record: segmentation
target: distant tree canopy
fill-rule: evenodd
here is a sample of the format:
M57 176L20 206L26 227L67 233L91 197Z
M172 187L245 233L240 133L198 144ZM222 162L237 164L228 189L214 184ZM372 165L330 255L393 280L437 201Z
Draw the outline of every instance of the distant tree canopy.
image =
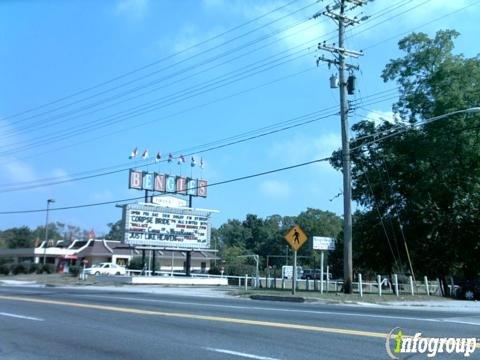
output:
M226 262L243 263L252 263L247 259L238 257L239 255L254 254L261 255L261 269L266 267L266 259L269 255L269 266L274 265L278 267L285 264L285 258L290 252L289 259L292 256L284 237L288 230L295 224L300 225L310 238L315 235L320 236L331 236L336 237L342 228L342 219L333 213L310 208L296 216L289 216L271 215L264 219L249 213L243 221L232 219L219 227L216 231L221 256ZM312 266L315 258L318 266L318 260L311 248L311 238L310 241L301 248L298 255L308 257L301 262Z
M354 216L354 265L358 271L375 270L381 272L401 271L408 272L407 243L415 273L441 277L453 273L471 277L479 274L480 242L480 115L457 114L441 120L417 126L421 121L452 112L480 105L480 57L466 58L462 55L453 54L454 40L459 34L453 30L439 31L433 39L422 33L414 33L399 41L399 47L404 56L389 62L381 75L385 82L394 81L399 85L400 98L393 106L395 121L386 121L378 125L368 119L353 125L354 136L351 142L352 154L353 197L363 208ZM341 152L336 152L332 163L337 169L341 169ZM383 136L395 133L381 141L372 141Z
M114 240L121 241L123 237L123 233L122 222L121 220L116 221L118 222L112 223L108 223L107 225L110 229L105 238L109 240Z
M7 248L29 248L40 244L45 238L45 226L39 226L34 229L32 229L27 226L20 227L16 227L7 229L0 231L0 247ZM83 238L85 234L79 227L58 222L48 224L48 240L64 240L65 244L67 244L76 239Z

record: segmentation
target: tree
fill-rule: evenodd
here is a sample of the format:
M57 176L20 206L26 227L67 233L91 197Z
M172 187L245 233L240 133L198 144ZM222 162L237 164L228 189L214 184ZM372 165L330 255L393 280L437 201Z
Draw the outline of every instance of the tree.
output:
M5 243L8 248L26 248L33 247L33 240L34 238L32 232L29 227L25 226L17 227L6 230L2 232L1 236L3 241L1 242Z
M106 234L105 239L110 240L114 240L121 241L123 238L123 229L122 220L119 220L114 223L108 223L107 226L109 227L109 231L107 235Z
M405 268L407 261L407 243L415 272L444 279L445 275L460 271L467 277L478 275L478 259L480 255L480 241L477 234L480 224L480 117L460 115L419 126L408 126L433 117L478 105L480 97L480 57L466 58L462 55L453 55L454 39L460 34L451 30L439 31L433 39L422 33L414 33L399 41L399 47L405 56L389 61L382 74L383 81L396 81L400 90L399 100L392 106L396 117L394 122L385 121L378 126L366 119L352 127L354 134L352 141L352 175L353 197L362 207L362 213L355 217L354 228L357 249L361 252L359 265L383 272L388 266L367 253L391 260L391 270L398 263L398 267ZM340 170L340 153L336 152L332 164ZM381 141L371 141L377 136L391 135Z

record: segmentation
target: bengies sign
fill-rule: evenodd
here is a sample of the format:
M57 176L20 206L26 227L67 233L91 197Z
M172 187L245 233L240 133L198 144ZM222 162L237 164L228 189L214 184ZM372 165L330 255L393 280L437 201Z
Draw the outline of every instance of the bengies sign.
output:
M199 210L187 208L175 208L158 206L147 204L129 204L124 207L124 221L125 227L124 242L131 245L138 246L152 246L168 248L189 249L206 249L210 248L210 218L212 211L206 210Z
M129 173L129 188L140 190L147 190L165 193L188 195L202 197L207 197L207 190L208 184L206 180L196 179L178 176L174 176L158 173L150 173L131 169Z

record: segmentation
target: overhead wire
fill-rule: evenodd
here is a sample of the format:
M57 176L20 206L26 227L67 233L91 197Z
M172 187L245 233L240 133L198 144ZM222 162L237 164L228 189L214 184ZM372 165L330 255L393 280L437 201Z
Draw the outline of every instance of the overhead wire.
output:
M198 155L203 153L254 139L308 124L324 118L336 115L339 112L334 112L330 114L321 116L320 115L330 110L336 109L336 105L325 108L284 121L275 123L268 126L246 132L204 144L169 152L172 154L180 154L184 156ZM72 176L77 175L84 175L84 172L70 175L68 179L58 178L50 178L42 179L40 185L38 180L28 182L5 184L0 184L0 188L4 188L3 192L22 190L34 187L59 184L69 182L92 178L98 176L82 176L77 179ZM110 171L98 174L99 176L103 176L126 171L132 167L145 167L150 165L159 164L156 162L148 162L143 164L131 163L131 166L115 171ZM371 97L375 97L376 94L366 95L365 100ZM43 183L47 180L53 180L54 183ZM12 186L15 189L4 189ZM164 159L159 162L165 162L169 160Z
M176 52L163 57L150 63L129 71L116 76L112 78L94 85L74 92L68 95L58 98L46 103L16 113L5 117L2 119L6 120L20 116L31 112L60 102L88 92L122 79L152 67L158 64L176 57L222 37L243 27L251 24L278 11L282 10L296 2L298 0L293 0L289 2L262 14L241 24L201 41ZM313 7L314 3L311 4Z
M243 176L225 180L212 183L201 187L211 188L211 187L223 185L235 182L242 181L279 172L285 171L309 165L329 160L331 158L327 157L328 158L322 158L306 162L299 163L292 165L265 171ZM58 211L101 206L121 203L144 199L144 195L140 197L135 197L110 201L90 203L69 206L59 207L50 207L48 211ZM41 213L47 211L46 209L33 209L29 210L0 211L0 215L26 214L27 213ZM194 189L198 189L197 185ZM189 188L189 191L194 188Z

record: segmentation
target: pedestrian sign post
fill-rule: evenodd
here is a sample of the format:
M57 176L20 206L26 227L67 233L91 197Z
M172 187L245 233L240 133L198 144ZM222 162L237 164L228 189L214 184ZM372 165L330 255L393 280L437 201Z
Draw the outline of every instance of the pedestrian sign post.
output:
M285 236L285 239L289 244L294 252L293 272L292 281L292 294L295 295L296 287L297 269L296 271L297 263L297 252L307 240L308 238L307 236L300 226L296 225L291 228Z
M300 226L296 225L295 226L291 228L285 236L286 241L289 243L293 251L298 251L306 241L308 238L307 236Z

